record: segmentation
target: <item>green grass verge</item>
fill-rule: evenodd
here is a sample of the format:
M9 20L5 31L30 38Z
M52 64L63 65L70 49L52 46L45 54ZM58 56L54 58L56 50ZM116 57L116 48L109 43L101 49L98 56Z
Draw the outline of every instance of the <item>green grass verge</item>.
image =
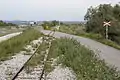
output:
M33 40L36 39L42 35L40 32L33 29L26 29L28 30L24 30L23 33L17 36L11 38L7 40L0 43L0 61L3 61L7 59L5 58L9 58L7 57L12 56L16 53L23 49L24 46L28 44Z
M104 38L99 34L89 33L86 33L78 35L81 36L92 39L107 45L115 48L120 50L120 45L110 40L108 40Z
M64 38L60 38L62 39L58 39L52 42L52 45L50 49L49 58L55 58L59 56L59 60L58 62L63 64L64 65L73 69L76 74L77 78L77 80L120 80L120 75L116 70L116 69L112 67L108 67L104 61L103 60L99 60L95 54L94 53L94 52L88 49L87 49L78 42L76 40Z
M61 26L60 31L61 32L62 32L75 35L84 37L89 38L95 40L99 42L107 45L115 48L120 50L120 45L110 40L106 40L104 37L99 34L91 33L87 33L85 32L85 28L84 28L80 26L76 27L78 26Z

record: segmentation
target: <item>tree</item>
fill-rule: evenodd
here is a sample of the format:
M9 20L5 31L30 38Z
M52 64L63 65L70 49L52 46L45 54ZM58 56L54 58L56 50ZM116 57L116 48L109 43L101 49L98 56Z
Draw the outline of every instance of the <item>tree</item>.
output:
M54 20L51 22L52 26L55 26L59 24L59 21Z
M109 27L109 31L108 36L109 34L109 39L110 39L120 44L120 5L118 4L114 5L116 6L111 6L111 4L101 4L98 6L93 8L93 7L88 8L88 10L84 18L86 21L86 31L89 32L98 33L105 37L105 27L103 27L103 22L106 21L106 22L111 21L112 23L111 22L111 27Z
M1 20L0 21L0 25L1 27L8 26L17 26L14 24L10 23L6 23Z

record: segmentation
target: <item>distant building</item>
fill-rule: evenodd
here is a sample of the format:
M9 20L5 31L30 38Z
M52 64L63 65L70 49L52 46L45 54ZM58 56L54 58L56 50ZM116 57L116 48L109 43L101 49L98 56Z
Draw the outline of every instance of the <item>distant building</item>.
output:
M30 26L34 26L37 25L37 22L32 21L28 24L30 24Z

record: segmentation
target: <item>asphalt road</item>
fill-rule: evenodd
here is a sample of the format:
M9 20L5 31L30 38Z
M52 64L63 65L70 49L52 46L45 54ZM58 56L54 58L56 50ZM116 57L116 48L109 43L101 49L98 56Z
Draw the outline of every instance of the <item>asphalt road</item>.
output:
M55 32L55 34L53 36L57 38L63 37L72 38L76 39L78 41L83 45L88 48L92 50L97 54L98 54L100 59L104 59L105 61L108 65L117 67L117 68L120 72L120 50L118 50L114 48L103 44L93 40L86 38L78 36L68 34L60 32ZM40 31L47 35L48 34L51 32L46 30L42 30Z

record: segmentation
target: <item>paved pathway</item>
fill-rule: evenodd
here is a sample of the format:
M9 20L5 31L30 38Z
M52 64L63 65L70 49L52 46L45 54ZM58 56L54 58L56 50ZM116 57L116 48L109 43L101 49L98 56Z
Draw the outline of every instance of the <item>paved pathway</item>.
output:
M22 33L23 32L17 32L15 33L8 34L4 36L1 36L0 38L0 42L1 42L10 38L18 35Z

